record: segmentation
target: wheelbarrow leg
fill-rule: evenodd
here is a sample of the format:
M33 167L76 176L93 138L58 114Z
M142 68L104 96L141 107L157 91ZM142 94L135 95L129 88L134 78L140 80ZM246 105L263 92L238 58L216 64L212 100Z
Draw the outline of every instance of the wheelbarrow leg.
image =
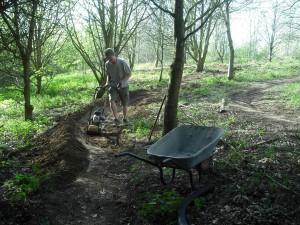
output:
M161 183L165 185L170 184L174 181L175 173L175 168L172 168L172 174L171 178L167 183L164 178L163 169L162 167L158 167L160 172L160 177Z
M198 173L198 178L200 184L201 178L201 171L202 173L201 163L199 164L194 168L196 169Z
M189 175L190 181L191 186L192 190L195 190L195 188L193 179L193 175L191 170L186 170Z

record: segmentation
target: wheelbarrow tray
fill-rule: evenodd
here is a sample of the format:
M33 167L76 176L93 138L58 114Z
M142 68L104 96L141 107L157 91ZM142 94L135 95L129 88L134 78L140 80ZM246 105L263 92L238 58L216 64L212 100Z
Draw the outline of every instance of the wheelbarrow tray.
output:
M212 127L198 126L188 125L184 125L176 128L171 131L160 139L155 143L148 148L147 153L154 159L157 164L164 164L165 162L169 163L174 164L179 168L188 170L194 167L203 161L211 157L219 140L223 136L224 132L223 128Z

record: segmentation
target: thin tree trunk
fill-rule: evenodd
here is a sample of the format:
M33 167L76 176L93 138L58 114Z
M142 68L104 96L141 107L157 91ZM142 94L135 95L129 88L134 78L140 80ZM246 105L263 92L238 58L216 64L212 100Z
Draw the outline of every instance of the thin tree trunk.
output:
M200 54L198 63L197 64L197 72L203 72L204 68L204 65L206 60L206 56L207 56L210 39L212 33L211 29L212 20L210 20L208 25L207 28L204 46L203 50L203 54L201 49L201 54ZM213 30L214 30L214 26L212 29ZM201 48L202 50L202 47Z
M229 80L233 79L234 77L234 53L235 55L234 49L232 37L231 33L230 22L229 4L231 3L227 2L226 1L225 19L226 28L227 32L227 35L229 47L229 59L228 72L227 76Z
M269 53L269 62L272 62L273 54L273 48L274 47L270 46Z
M40 95L41 94L42 84L42 76L41 75L37 75L36 80L37 84L36 85L37 91L36 89L36 94Z
M181 81L183 72L184 60L184 26L183 13L184 1L180 0L176 0L175 5L175 13L174 30L174 34L176 42L175 58L171 66L170 82L168 90L168 96L165 108L164 115L164 135L170 131L177 126L178 121L177 118L178 101Z
M203 58L199 58L198 63L197 61L197 66L196 71L199 72L203 72L204 68L204 65L205 61L203 60L201 59Z
M42 55L41 50L39 45L39 49L37 51L36 65L35 68L37 72L36 83L37 81L36 86L36 94L40 95L41 94L42 84L43 71L41 71L42 69Z
M158 50L159 46L158 45L156 52L156 57L155 64L155 68L159 67L158 66L159 60L160 62L159 55L159 48Z
M274 38L272 33L271 41L269 47L269 62L272 62L274 51Z
M164 62L163 64L164 58L164 46L163 39L162 37L161 52L161 67L159 81L160 83L162 80L163 75L162 77L163 74L163 66Z
M24 110L25 116L25 120L32 120L33 118L32 113L33 115L33 107L31 104L31 94L30 96L31 91L30 72L30 62L29 57L24 59L23 60L23 75L24 85L23 92L25 104L25 112Z

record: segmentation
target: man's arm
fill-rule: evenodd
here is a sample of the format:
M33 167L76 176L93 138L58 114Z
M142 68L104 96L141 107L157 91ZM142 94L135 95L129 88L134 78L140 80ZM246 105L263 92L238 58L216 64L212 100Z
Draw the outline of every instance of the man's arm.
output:
M106 77L106 81L105 86L109 86L110 76L107 68L107 64L105 64L105 69Z

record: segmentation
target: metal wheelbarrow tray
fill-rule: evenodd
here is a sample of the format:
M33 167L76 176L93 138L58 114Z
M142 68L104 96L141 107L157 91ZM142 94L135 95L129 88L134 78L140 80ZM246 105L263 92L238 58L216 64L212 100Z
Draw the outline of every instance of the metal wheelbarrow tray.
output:
M218 142L224 133L223 129L215 127L211 127L187 125L183 125L174 129L160 139L148 148L147 153L153 161L148 160L129 152L124 152L117 155L118 156L125 156L127 155L138 159L154 166L158 168L160 172L160 176L162 183L166 184L163 177L163 167L169 167L174 169L170 183L173 181L175 174L175 169L181 169L187 171L189 174L192 188L194 188L191 169L196 169L200 176L201 162L202 162L210 158L213 154L216 148Z

